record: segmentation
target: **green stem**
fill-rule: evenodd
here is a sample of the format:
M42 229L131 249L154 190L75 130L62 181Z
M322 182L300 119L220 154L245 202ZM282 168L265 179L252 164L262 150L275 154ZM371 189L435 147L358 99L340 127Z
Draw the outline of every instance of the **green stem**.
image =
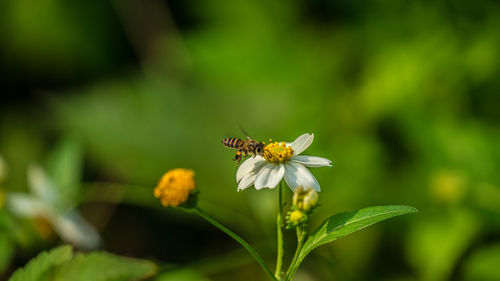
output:
M294 256L285 276L284 281L289 281L292 279L296 272L300 264L298 261L299 256L305 240L305 230L303 226L298 226L296 230L297 230L297 236L298 242L296 250Z
M281 280L281 270L282 266L284 249L283 248L283 241L282 220L283 220L282 216L283 212L282 193L282 189L283 181L281 181L279 185L278 192L278 203L279 209L277 217L277 258L275 276L278 280Z
M272 272L269 268L265 263L261 256L244 240L235 233L230 230L211 217L206 213L198 207L192 208L192 210L209 222L224 232L235 240L243 246L257 261L273 281L279 281L274 276Z

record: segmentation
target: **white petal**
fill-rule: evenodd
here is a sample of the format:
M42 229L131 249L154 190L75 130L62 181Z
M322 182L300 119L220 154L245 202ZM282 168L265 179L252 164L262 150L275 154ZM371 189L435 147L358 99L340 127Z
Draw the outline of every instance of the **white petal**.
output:
M297 155L296 155L291 158L291 161L301 164L307 167L322 167L327 166L331 167L331 160L324 158L315 156Z
M263 188L268 181L268 177L270 176L271 169L272 171L275 166L279 166L277 164L273 163L269 163L262 168L257 175L254 185L257 190L259 190Z
M55 183L50 180L43 169L39 166L34 164L29 166L27 175L29 187L32 193L40 198L46 202L50 204L55 204L59 199L58 191Z
M274 167L272 171L271 169L270 175L269 175L267 184L264 186L271 188L275 188L279 183L282 179L284 175L285 171L284 164L280 163Z
M301 153L309 147L312 143L314 138L314 134L303 134L293 141L290 145L294 151L294 155L297 155Z
M260 177L263 179L256 179L256 184L256 189L259 189L266 187L271 188L275 188L281 180L283 178L285 171L284 165L281 163L277 164L269 164L272 168L267 175L268 176L264 176ZM258 188L257 187L258 185L260 187Z
M7 208L13 213L18 216L25 217L38 217L42 216L44 217L51 213L52 213L52 208L46 203L39 198L20 193L7 193Z
M90 249L96 248L99 244L100 238L95 228L91 225L82 217L75 211L74 211L62 216L57 216L54 221L54 226L56 230L63 240L70 242L76 246L81 248Z
M237 191L240 191L245 189L254 184L255 180L256 176L257 178L257 173L249 173L251 174L247 174L244 176L243 177L238 184L238 188Z
M290 161L285 164L285 173L284 177L285 181L290 188L294 190L299 186L308 187L313 187L316 191L320 192L320 185L310 171L302 165L295 162Z
M236 174L236 181L238 182L246 175L251 173L255 173L267 162L264 158L260 156L256 156L255 158L252 157L243 162L239 167Z

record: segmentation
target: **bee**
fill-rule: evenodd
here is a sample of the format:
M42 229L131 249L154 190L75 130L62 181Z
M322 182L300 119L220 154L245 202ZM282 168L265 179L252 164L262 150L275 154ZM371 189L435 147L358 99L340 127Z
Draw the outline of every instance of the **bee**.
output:
M260 155L261 157L264 153L265 143L254 140L247 136L247 140L243 140L238 138L234 138L228 137L222 140L222 143L227 147L232 148L237 150L235 157L232 161L237 161L238 165L243 157Z

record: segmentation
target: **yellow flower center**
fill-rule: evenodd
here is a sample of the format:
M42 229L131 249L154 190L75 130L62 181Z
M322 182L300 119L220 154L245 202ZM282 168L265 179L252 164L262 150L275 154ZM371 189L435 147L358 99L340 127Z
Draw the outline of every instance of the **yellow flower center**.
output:
M33 222L35 230L39 234L42 239L47 240L55 236L55 233L53 228L50 222L45 218L41 217L36 217L38 218L34 218Z
M176 207L183 203L187 201L191 193L195 188L196 184L194 178L194 171L187 169L178 168L169 171L163 175L159 182L154 190L154 196L161 199L161 204L166 207L171 206Z
M289 146L287 146L284 142L278 143L277 142L273 143L271 139L270 141L271 143L267 145L264 149L263 157L269 162L280 163L282 163L289 160L293 155L293 149Z
M289 220L290 222L296 224L300 223L303 218L304 218L304 214L300 211L299 210L295 210L290 213Z

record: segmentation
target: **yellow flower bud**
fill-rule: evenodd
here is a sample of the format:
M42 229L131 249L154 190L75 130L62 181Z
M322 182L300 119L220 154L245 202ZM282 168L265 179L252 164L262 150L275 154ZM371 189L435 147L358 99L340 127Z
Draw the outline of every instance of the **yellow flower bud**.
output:
M299 210L295 210L291 212L289 216L289 222L292 223L296 224L300 223L302 219L303 219L305 215L300 211Z
M163 175L159 182L154 190L154 196L161 199L161 204L166 207L169 206L176 207L186 202L194 190L196 186L194 175L195 175L193 170L177 168L169 171Z
M310 187L306 188L300 186L294 190L293 201L293 206L294 206L299 209L307 212L309 211L317 204L318 200L318 194L315 190L315 189Z
M298 226L307 222L308 218L307 214L300 210L296 209L289 211L286 216L286 228L290 229L293 228L298 227Z

